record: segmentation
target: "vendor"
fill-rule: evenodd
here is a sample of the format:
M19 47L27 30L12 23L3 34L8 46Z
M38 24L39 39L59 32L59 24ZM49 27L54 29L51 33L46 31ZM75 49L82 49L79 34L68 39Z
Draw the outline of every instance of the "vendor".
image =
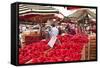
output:
M55 24L50 25L52 26L51 31L51 36L50 34L51 38L53 36L57 36L59 34L59 30L58 29L55 25Z
M76 34L75 25L76 24L70 24L66 27L68 28L68 33L72 35L75 35Z
M49 46L52 47L53 47L55 43L60 44L60 42L57 38L58 34L59 34L59 30L58 29L55 25L55 24L50 25L52 26L50 33L50 41L48 43Z

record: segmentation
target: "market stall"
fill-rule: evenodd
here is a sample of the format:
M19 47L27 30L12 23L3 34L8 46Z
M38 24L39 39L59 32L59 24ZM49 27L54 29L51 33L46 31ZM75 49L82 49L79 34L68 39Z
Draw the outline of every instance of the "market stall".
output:
M68 16L66 17L68 18L72 19L70 20L72 21L76 23L77 23L78 26L82 26L80 27L85 31L87 32L85 33L91 34L89 33L94 33L94 31L92 31L96 29L95 28L94 26L94 29L92 29L94 25L95 27L96 25L95 26L96 20L96 14L92 11L91 10L93 9L81 8L79 9L75 12L71 14ZM94 21L94 22L93 23L93 21Z
M48 7L42 6L43 7L36 5L38 6L30 5L18 5L20 6L19 9L20 7L19 12L20 27L22 27L20 29L24 32L21 32L21 36L22 34L24 38L21 39L24 41L24 44L29 44L33 42L37 42L43 39L43 36L41 35L45 35L42 33L44 33L44 29L43 29L46 23L48 26L49 22L50 24L54 23L52 22L53 20L57 21L61 19L57 16L59 13L59 11L51 7L46 6ZM23 31L23 26L24 24L25 31ZM27 29L28 27L28 31Z
M92 60L96 59L96 16L95 12L91 11L91 9L90 9L83 8L79 9L75 12L67 17L68 20L68 18L73 21L78 21L73 23L77 23L78 26L81 26L82 29L89 37L88 36L89 40L88 46L86 46L84 50L85 50L84 54L85 52L85 59L88 60Z
M79 24L80 28L81 26L85 28L85 27L81 25L85 25L85 23L88 27L90 25L87 25L92 23L89 23L89 20L93 18L94 19L96 18L95 14L90 11L91 10L85 9L80 9L76 11L76 12L72 14L67 17L63 17L64 16L60 14L59 10L55 9L51 7L45 6L41 6L43 7L36 5L38 6L30 5L20 5L19 14L20 26L19 24L20 32L20 36L21 48L19 48L19 63L22 64L39 63L57 62L66 62L75 61L88 60L86 59L90 57L90 37L87 32L86 34L85 31L87 30L82 29L82 31L78 32L77 28ZM55 31L51 31L57 33L58 30L58 32L57 36L53 36L48 38L49 33L48 35L50 29L48 28L52 28L54 27ZM49 40L53 41L55 39L51 40L52 37L56 37L57 40L55 40L54 45L51 47L48 43L51 41ZM60 45L58 42L55 41L59 40L60 41ZM81 33L83 30L84 32L85 33ZM62 17L58 17L61 16L63 16ZM44 37L45 35L46 37L46 38ZM86 50L86 47L88 49ZM87 21L88 23L85 22ZM76 31L77 29L77 33ZM61 34L60 32L61 30Z

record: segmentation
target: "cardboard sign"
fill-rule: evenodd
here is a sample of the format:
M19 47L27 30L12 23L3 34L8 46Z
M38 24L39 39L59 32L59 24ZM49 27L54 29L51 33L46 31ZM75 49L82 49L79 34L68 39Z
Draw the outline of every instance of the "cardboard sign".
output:
M49 42L48 43L49 46L52 47L53 47L57 39L57 37L56 36L52 36Z

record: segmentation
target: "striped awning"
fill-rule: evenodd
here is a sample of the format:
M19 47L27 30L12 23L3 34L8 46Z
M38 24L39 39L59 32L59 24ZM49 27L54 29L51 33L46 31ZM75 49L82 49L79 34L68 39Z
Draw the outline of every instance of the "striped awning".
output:
M55 9L50 6L45 6L35 5L21 4L19 6L19 15L23 15L32 14L45 14L43 15L48 14L52 14L59 13L59 11Z

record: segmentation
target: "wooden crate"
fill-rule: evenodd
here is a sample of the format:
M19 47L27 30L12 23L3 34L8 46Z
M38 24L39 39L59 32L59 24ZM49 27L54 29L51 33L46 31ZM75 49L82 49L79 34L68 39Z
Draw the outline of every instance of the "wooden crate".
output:
M93 36L92 38L92 35L89 39L89 43L88 44L85 48L85 60L95 60L96 58L96 36Z

